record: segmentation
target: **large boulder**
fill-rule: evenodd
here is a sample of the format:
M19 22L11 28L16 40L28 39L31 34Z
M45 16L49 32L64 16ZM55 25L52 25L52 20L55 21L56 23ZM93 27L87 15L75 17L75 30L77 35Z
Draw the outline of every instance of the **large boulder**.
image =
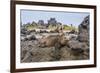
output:
M89 59L89 45L88 47L87 43L78 41L76 40L70 40L68 43L68 47L69 47L71 51L70 51L72 55L73 53L74 57L78 57L80 59Z
M81 42L89 42L89 27L90 23L89 25L89 19L90 19L88 15L87 17L85 17L83 21L79 26L79 27L78 40Z
M74 40L72 40L67 43L68 47L72 49L73 50L87 50L89 48L87 44L83 42L81 42Z
M36 35L28 35L24 36L21 36L21 41L29 41L36 40L38 39L34 36Z
M85 54L88 49L89 51L89 48L87 44L83 42L81 42L74 40L72 40L68 42L68 46L71 50L74 55L75 55L83 54L85 51Z
M27 33L27 29L25 27L21 27L21 34L26 34Z

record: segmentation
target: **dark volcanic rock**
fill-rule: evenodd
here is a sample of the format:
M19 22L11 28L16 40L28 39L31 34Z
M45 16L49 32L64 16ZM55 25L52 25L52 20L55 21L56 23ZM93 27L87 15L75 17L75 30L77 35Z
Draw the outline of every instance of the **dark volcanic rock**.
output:
M81 42L74 40L72 40L68 42L69 49L70 47L72 50L76 50L78 53L78 51L81 52L83 50L87 50L88 48L87 44L83 42Z
M44 21L43 20L39 20L38 23L38 25L44 25Z
M56 19L54 18L50 18L50 20L48 20L48 24L51 25L56 25L57 23Z
M36 40L36 37L34 35L31 35L27 36L27 39L31 41L32 40Z
M89 16L88 16L84 18L83 22L79 25L79 29L78 40L81 42L89 42Z
M52 61L53 60L52 56L54 55L54 51L55 51L53 47L52 48L44 47L46 48L33 47L32 48L32 49L27 51L26 55L25 53L23 60L22 58L22 62L39 62ZM24 53L24 50L23 51Z
M89 59L89 16L88 16L86 17L85 17L83 21L79 26L79 31L78 36L76 40L71 40L73 39L69 40L68 45L68 46L71 50L71 52L74 56L75 59Z
M76 60L80 59L78 60L85 59L89 59L89 50L88 52L89 48L88 45L86 43L77 41L75 40L70 40L68 43L68 47L70 48L70 52L71 56L69 57L73 57L71 59ZM85 56L85 54L86 54L86 55Z
M23 27L21 29L21 34L26 34L27 33L27 29Z
M38 39L34 36L36 35L28 35L24 36L21 36L21 41L29 41L36 40Z

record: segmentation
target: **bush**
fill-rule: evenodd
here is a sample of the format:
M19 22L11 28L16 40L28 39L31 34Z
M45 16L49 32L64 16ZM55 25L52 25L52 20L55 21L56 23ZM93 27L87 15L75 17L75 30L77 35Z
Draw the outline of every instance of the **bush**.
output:
M64 25L63 28L65 30L78 30L77 27Z

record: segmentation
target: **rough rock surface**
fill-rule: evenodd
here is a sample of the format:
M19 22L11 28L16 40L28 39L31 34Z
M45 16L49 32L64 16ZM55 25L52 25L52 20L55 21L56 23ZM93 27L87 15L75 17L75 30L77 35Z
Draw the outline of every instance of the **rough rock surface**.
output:
M78 40L81 42L89 42L89 16L88 16L84 18L83 22L79 25L79 29Z
M43 36L40 32L39 34L37 33L35 34L34 32L30 32L30 34L26 35L24 34L26 34L26 30L23 29L22 31L21 40L21 60L22 64L24 62L38 62L53 61L58 61L73 60L80 60L89 59L89 16L85 17L83 21L79 26L79 30L77 35L73 33L70 33L70 34L66 36L67 35L60 35L50 36L52 35L48 36ZM72 37L69 40L65 37ZM51 33L46 33L49 34ZM40 38L41 37L43 38Z
M89 16L85 17L83 21L79 26L79 30L77 40L70 40L68 44L68 45L71 50L71 53L72 51L74 55L78 55L81 54L82 55L81 58L83 59L89 59ZM83 57L84 58L82 58L82 57Z

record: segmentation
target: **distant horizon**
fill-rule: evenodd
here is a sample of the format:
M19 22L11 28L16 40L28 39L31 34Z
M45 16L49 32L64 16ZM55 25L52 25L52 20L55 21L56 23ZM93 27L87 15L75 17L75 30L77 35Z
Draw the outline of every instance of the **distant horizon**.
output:
M57 22L59 22L63 24L68 25L73 24L71 25L77 26L81 23L86 16L91 15L89 13L83 12L69 12L55 11L47 11L33 10L22 10L20 11L21 15L20 13L21 17L21 21L22 25L29 23L32 23L33 21L37 23L39 20L43 20L45 22L43 23L48 23L48 20L50 20L50 18L55 18Z

